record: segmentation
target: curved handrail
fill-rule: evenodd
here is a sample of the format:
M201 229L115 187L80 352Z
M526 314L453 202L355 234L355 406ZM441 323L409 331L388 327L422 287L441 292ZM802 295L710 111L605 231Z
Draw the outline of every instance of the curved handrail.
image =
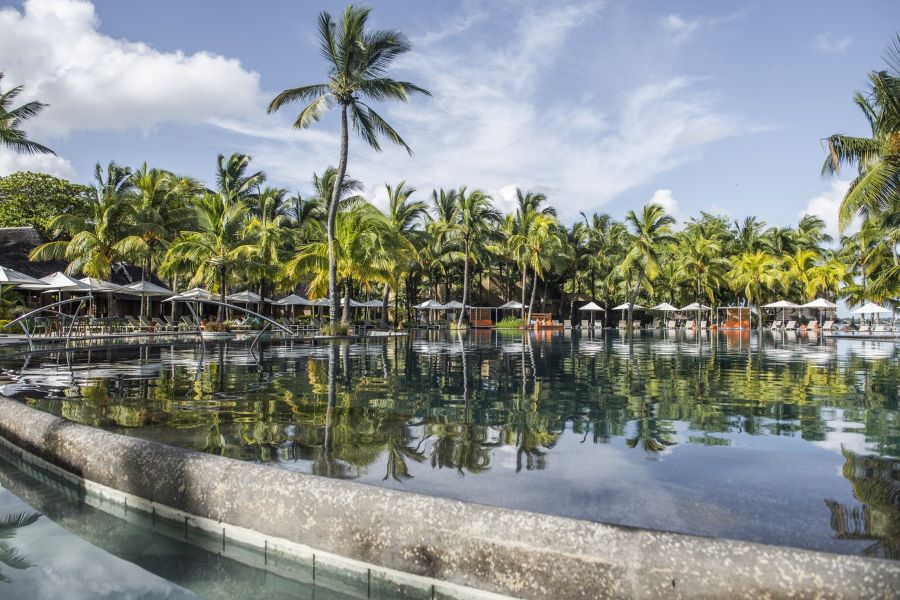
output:
M26 320L31 316L55 307L76 302L82 302L87 299L83 297L77 297L59 301L36 309L22 315L4 325L3 324L3 329L21 321Z
M169 301L190 303L199 301L201 302L238 310L251 315L269 323L289 334L293 335L294 332L285 326L270 318L243 307L215 300L207 299L188 298L178 297L169 298Z

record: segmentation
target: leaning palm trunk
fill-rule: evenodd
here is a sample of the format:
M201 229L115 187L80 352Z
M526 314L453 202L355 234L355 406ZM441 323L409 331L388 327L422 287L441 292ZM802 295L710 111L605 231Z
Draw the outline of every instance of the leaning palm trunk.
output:
M342 321L349 324L350 318L349 310L350 308L351 284L349 279L345 284L344 298L343 302L343 306Z
M530 300L528 305L527 318L525 325L526 327L530 325L532 316L533 308L535 300L535 296L536 290L538 283L538 275L536 271L535 272L533 278L531 289Z
M336 288L337 273L334 246L334 236L336 216L339 199L347 164L348 148L348 137L347 106L342 104L341 117L341 144L338 168L328 212L326 228L328 248L329 272L329 296L331 303L330 320L332 325L337 324L338 298Z
M218 309L218 321L221 323L224 319L224 307L226 292L225 284L226 280L226 271L224 267L220 270L220 301L221 303Z
M525 319L527 313L530 319L530 307L526 307L526 296L527 274L528 269L526 263L523 267L522 273L521 290L521 302L522 306L521 311L521 315L522 319Z

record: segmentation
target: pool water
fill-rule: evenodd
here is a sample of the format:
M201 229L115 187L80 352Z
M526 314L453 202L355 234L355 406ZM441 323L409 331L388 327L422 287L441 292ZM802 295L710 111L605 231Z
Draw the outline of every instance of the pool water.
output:
M271 340L253 348L246 342L119 348L0 359L7 383L0 391L37 408L81 423L182 447L292 470L469 501L618 524L897 559L900 553L900 347L892 341L821 338L779 333L644 332L630 340L614 332L425 332L402 337L317 345L308 342Z

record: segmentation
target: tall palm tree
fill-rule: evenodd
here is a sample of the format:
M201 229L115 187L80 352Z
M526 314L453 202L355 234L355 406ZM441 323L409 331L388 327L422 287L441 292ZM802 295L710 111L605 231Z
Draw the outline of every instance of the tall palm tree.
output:
M96 163L94 193L85 211L61 214L49 221L49 228L69 236L69 240L56 240L39 245L30 252L29 259L35 261L62 259L70 261L65 271L71 275L81 274L102 279L109 279L114 264L123 259L128 251L127 245L124 241L127 237L134 210L132 173L130 169L110 162L105 175L100 164Z
M288 213L287 190L267 187L263 189L252 199L249 208L249 217L245 224L247 236L254 240L257 273L252 274L259 285L259 294L261 298L265 296L267 281L271 282L279 274L283 252L288 236Z
M317 122L324 113L336 104L340 106L341 140L336 183L326 222L326 238L329 250L329 295L332 303L331 318L332 324L336 323L338 302L336 291L337 268L334 253L334 233L337 210L337 197L346 171L348 150L348 115L352 119L354 130L376 151L380 150L379 136L384 136L394 143L402 146L411 154L411 149L393 128L362 99L377 101L394 100L406 102L411 94L418 93L430 95L428 91L411 83L390 78L385 74L395 59L411 50L411 44L405 35L395 30L367 30L366 26L371 10L365 7L356 8L351 5L346 8L341 22L335 23L328 12L319 13L318 32L320 51L328 67L328 82L287 89L273 99L268 108L269 114L292 102L308 102L294 122L294 128L304 129Z
M474 245L482 245L492 238L496 231L496 227L500 220L500 213L492 206L490 196L479 190L468 191L462 187L457 194L457 208L454 221L450 223L447 233L449 239L458 241L462 249L463 255L463 284L462 305L466 306L469 298L470 272ZM457 325L461 328L465 312L464 307L458 315Z
M817 287L815 279L815 269L821 256L817 250L803 249L798 249L794 253L786 255L782 258L783 278L782 283L786 290L792 285L796 285L796 291L805 299L814 299Z
M656 278L660 270L660 259L665 246L674 242L672 228L676 220L666 213L661 206L654 204L646 204L639 215L632 211L627 212L625 222L629 230L627 238L628 249L622 264L622 271L634 273L633 286L629 294L629 307L627 313L627 320L630 331L633 320L633 308L643 284Z
M547 270L553 263L555 258L563 253L563 241L560 236L559 225L555 217L548 211L535 214L524 237L525 261L534 274L534 280L532 284L526 323L530 323L534 305L538 279L544 277Z
M14 99L23 91L24 87L20 85L5 92L0 91L0 143L17 153L34 154L38 153L49 154L55 154L50 148L28 139L25 131L21 129L23 122L38 115L47 105L33 100L15 108L10 108ZM0 84L5 74L0 70Z
M415 246L414 241L423 230L417 228L422 222L427 212L427 204L423 201L413 201L409 198L415 193L416 189L406 185L406 181L401 181L398 185L392 186L386 182L385 186L389 201L387 216L396 235L405 239L411 246ZM409 261L405 254L397 257L392 268L393 279L398 287L395 291L395 300L399 291L400 276L409 270ZM382 318L381 322L383 327L387 325L388 306L391 289L391 283L386 283L383 290Z
M248 155L240 153L233 153L227 160L223 154L219 154L217 158L216 178L217 192L229 203L245 201L251 198L259 187L265 182L266 176L262 171L248 173L252 158Z
M181 268L186 268L192 271L191 285L202 285L212 290L218 289L220 301L224 303L227 287L232 270L240 264L249 262L256 254L255 238L246 228L247 209L241 201L233 201L223 194L207 193L195 198L191 204L196 222L196 230L183 231L170 246L161 270L173 272ZM223 318L223 307L219 306L219 320Z

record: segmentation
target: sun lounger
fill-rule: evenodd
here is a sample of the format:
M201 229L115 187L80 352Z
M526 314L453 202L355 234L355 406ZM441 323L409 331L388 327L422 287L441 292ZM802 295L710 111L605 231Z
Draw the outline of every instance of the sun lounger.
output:
M125 319L125 327L126 331L141 331L146 329L146 326L140 323L130 316L126 314Z
M586 329L590 328L590 320L588 319L585 319L581 320L581 327L582 329Z
M777 320L772 323L772 324L770 328L772 330L779 330L781 329L783 324L781 320Z
M677 323L677 321L673 320L671 320L666 322L666 328L669 329L674 330L678 328Z
M704 330L709 328L708 321L704 321L706 320L700 322L700 329L704 329Z
M785 331L797 331L797 322L795 321L788 321L787 325L785 327Z
M693 320L688 320L685 325L685 329L689 329L691 330L696 329L696 322Z
M181 322L179 325L179 329L193 330L197 330L197 324L186 315L181 315Z
M179 328L178 323L174 322L172 318L168 316L164 316L163 318L167 325L168 329L173 331L178 329Z
M618 328L622 329L626 328L627 324L627 321L623 319L618 322Z
M859 326L857 333L862 334L870 334L872 331L871 327L868 325L863 324Z
M817 330L819 329L819 325L817 320L809 320L806 326L807 331L808 330Z
M822 331L834 331L835 329L834 325L834 321L830 320L829 321L825 321L822 327Z
M571 320L567 319L566 318L563 322L563 328L567 330L571 330L572 328L572 324Z
M873 332L876 333L887 333L891 332L891 328L886 325L878 325L874 327Z

